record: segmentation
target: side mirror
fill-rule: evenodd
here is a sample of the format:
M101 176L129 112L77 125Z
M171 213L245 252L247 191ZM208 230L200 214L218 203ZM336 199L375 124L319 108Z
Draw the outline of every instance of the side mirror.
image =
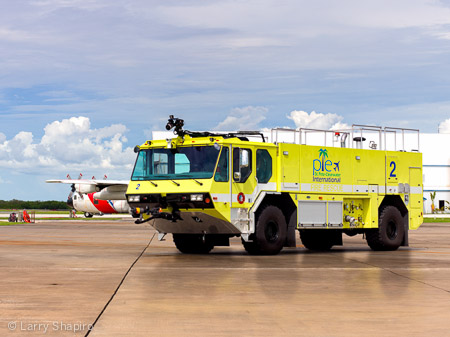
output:
M134 148L134 153L138 153L140 150L140 146L136 145Z
M249 154L248 150L242 150L241 148L241 151L240 156L241 154L240 163L240 167L248 167L249 165Z
M241 177L241 173L239 172L234 172L234 180L238 182L240 181Z

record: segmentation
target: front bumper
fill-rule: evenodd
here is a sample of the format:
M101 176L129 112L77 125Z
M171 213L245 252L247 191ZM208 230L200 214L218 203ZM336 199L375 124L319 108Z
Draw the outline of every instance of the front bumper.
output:
M175 222L161 218L154 219L149 222L158 232L163 233L197 234L241 234L239 229L229 222L205 213L192 211L194 212L180 212L180 219Z

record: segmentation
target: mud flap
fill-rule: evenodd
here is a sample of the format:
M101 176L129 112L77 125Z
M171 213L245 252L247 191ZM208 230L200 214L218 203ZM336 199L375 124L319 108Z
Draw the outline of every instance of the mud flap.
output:
M405 228L404 233L405 231L404 236L401 246L409 247L409 215L408 213L403 217L404 221L404 226Z
M284 245L284 247L296 247L296 241L297 215L297 211L294 211L292 215L288 224L286 241Z

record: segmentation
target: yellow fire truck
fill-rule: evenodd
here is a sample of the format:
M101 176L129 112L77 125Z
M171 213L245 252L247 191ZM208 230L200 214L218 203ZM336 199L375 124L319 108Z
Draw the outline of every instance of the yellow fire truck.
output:
M311 250L329 250L335 245L342 245L342 235L363 234L372 250L392 250L408 245L408 231L416 229L423 223L422 156L419 152L418 130L355 125L349 130L340 132L308 129L272 129L270 142L266 142L266 136L257 132L240 132L223 134L183 131L184 121L170 116L166 130L174 128L175 138L148 141L135 148L137 158L127 192L127 198L137 223L148 222L158 231L160 240L168 233L172 233L175 246L183 253L207 253L216 246L227 246L231 237L240 237L247 252L251 254L278 254L283 247L296 247L296 230L304 246ZM405 150L405 138L417 135L417 149ZM388 145L394 143L392 150Z

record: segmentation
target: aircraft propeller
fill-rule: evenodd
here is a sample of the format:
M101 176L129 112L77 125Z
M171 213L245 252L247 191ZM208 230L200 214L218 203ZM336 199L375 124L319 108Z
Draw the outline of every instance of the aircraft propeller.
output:
M67 203L69 206L69 207L73 208L73 194L76 190L75 188L75 184L72 184L71 186L71 190L68 196Z

